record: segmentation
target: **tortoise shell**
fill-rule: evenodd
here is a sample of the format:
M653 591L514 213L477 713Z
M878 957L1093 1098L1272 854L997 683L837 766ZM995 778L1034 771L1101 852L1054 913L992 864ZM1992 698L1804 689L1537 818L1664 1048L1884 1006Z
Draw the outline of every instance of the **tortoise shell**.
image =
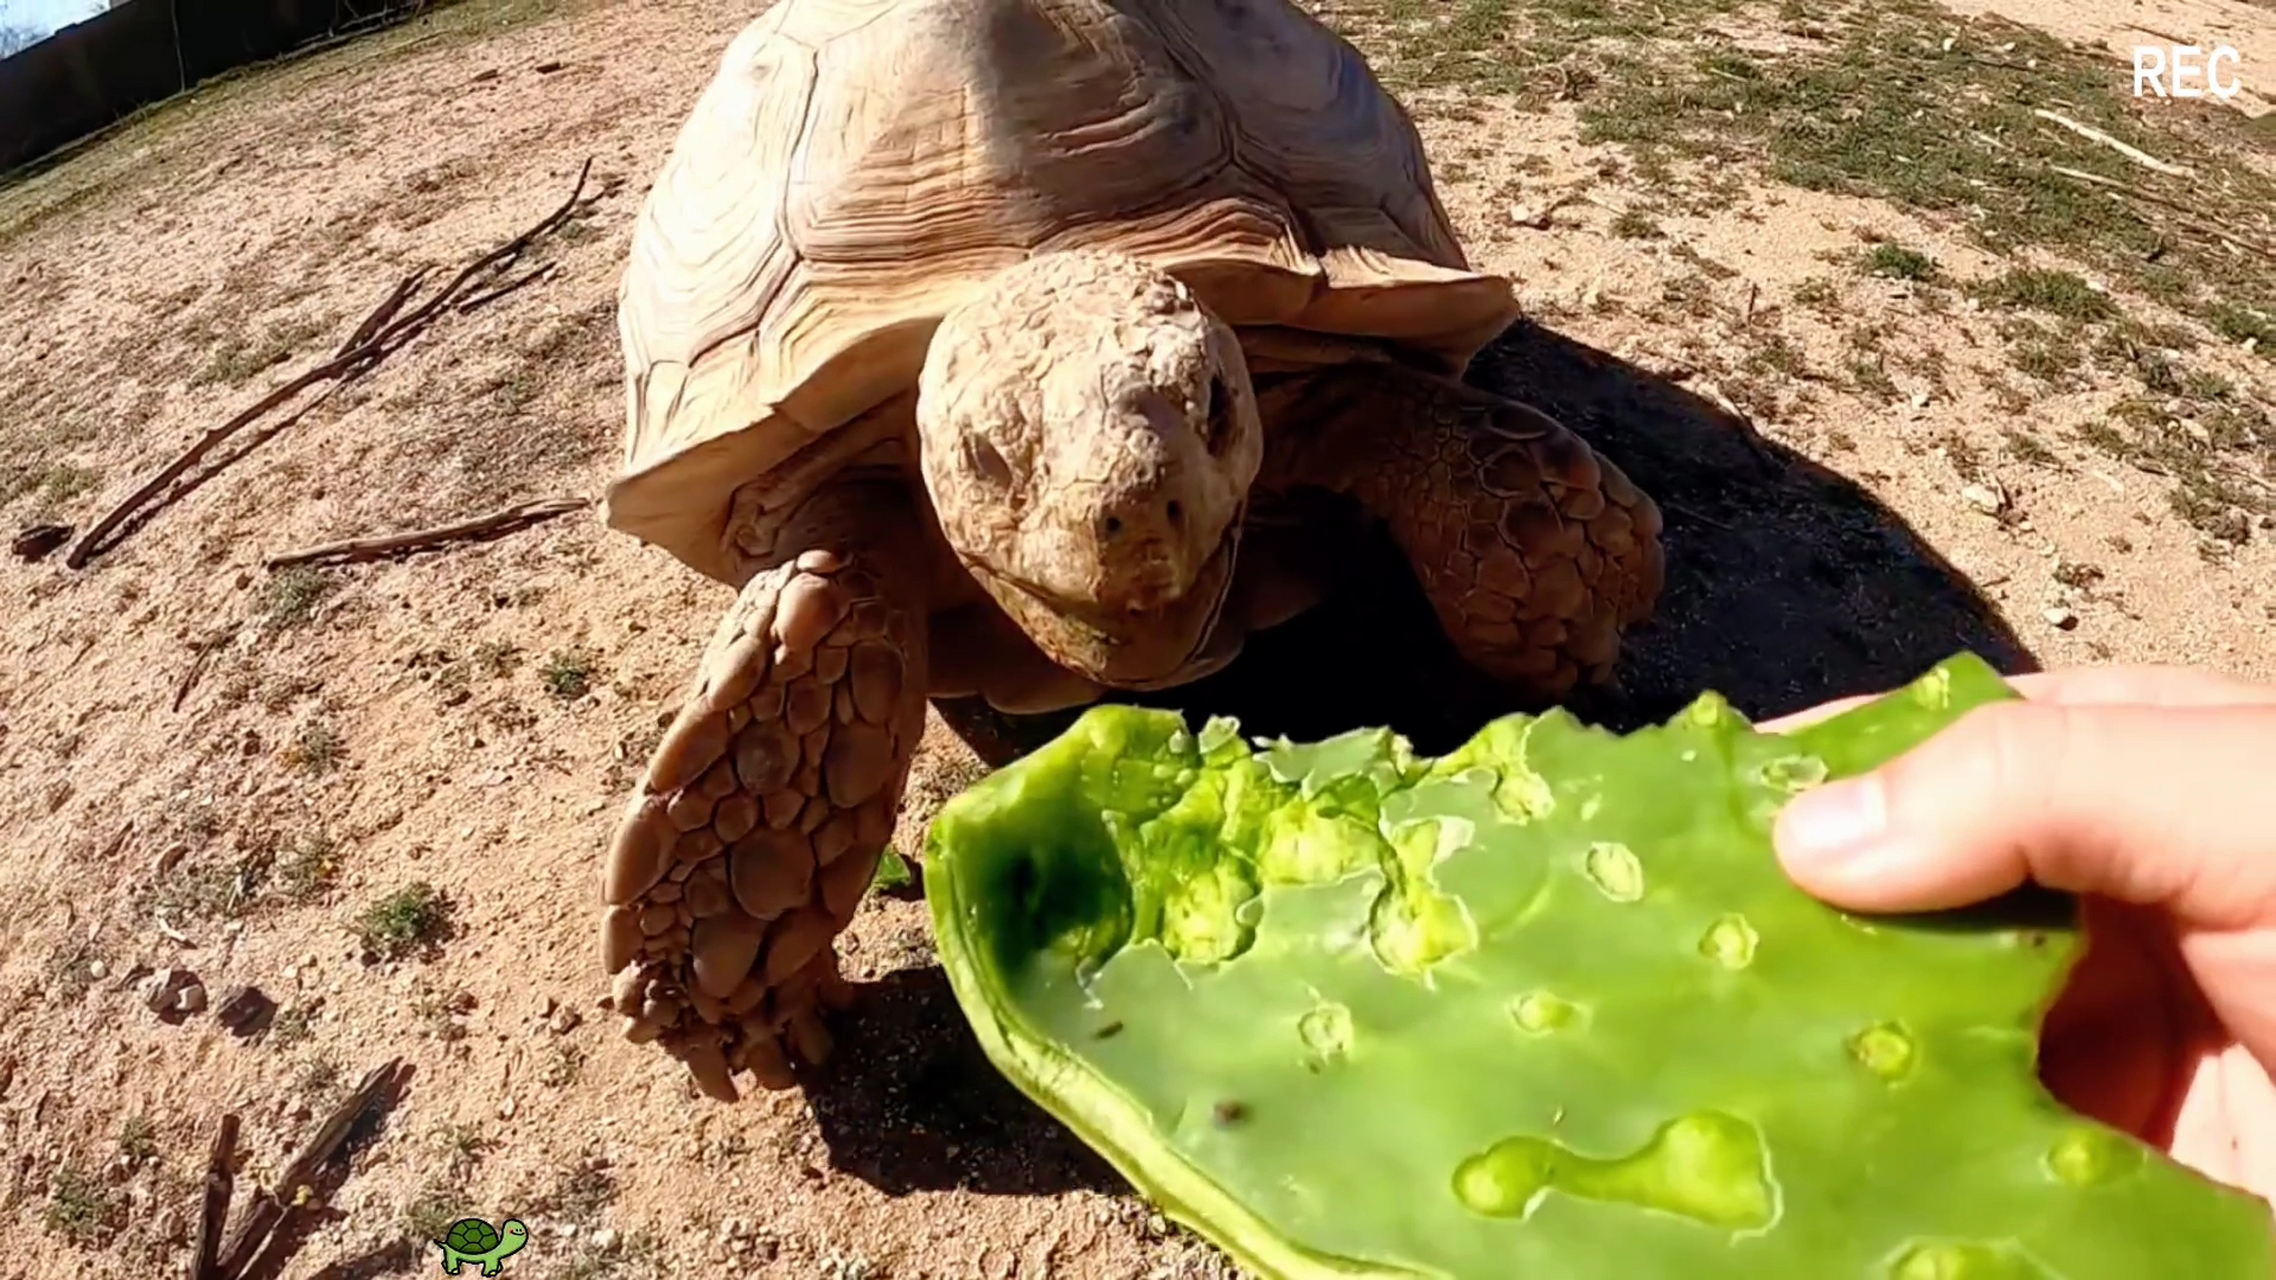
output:
M781 0L734 39L679 135L636 223L618 311L628 378L624 465L606 494L607 521L723 581L801 551L771 546L771 524L846 465L910 466L907 413L929 338L939 319L1005 266L1037 251L1083 247L1131 253L1175 274L1236 328L1370 340L1421 366L1456 374L1518 311L1507 279L1471 271L1435 192L1414 125L1353 47L1287 0Z
M449 1229L445 1242L450 1249L460 1253L484 1253L498 1246L502 1240L501 1231L485 1221L471 1218L457 1221Z

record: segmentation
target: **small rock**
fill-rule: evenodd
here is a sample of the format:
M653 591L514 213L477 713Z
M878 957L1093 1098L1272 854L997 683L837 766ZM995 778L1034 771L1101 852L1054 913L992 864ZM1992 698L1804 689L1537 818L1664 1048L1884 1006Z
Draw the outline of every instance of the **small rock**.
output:
M551 1030L558 1035L565 1035L581 1023L581 1015L573 1009L563 1008L555 1012L550 1022Z
M251 1035L266 1026L271 1021L276 1003L256 987L240 984L229 989L216 1011L217 1019L227 1028L241 1037Z
M1962 488L1961 497L1964 502L1987 514L1996 515L2007 506L2004 497L1997 491L1984 485L1971 483Z
M2042 616L2050 625L2060 630L2072 630L2078 625L2079 617L2067 607L2055 606L2045 610Z
M11 550L17 558L27 561L36 561L50 554L68 541L73 531L70 527L56 524L42 524L25 529L12 539Z
M202 983L193 981L181 989L177 994L175 1000L176 1008L187 1014L194 1014L204 1011L208 1005L208 994Z
M162 1242L172 1244L180 1242L184 1237L181 1218L177 1211L170 1209L160 1211L153 1224L155 1232Z
M613 1250L617 1245L619 1238L617 1231L612 1228L604 1227L596 1230L588 1238L594 1249L603 1253Z
M501 1104L500 1113L502 1118L511 1119L516 1112L516 1104L513 1098L509 1097Z
M109 970L107 964L99 958L88 962L86 966L86 972L89 978L95 980L100 980L108 976Z

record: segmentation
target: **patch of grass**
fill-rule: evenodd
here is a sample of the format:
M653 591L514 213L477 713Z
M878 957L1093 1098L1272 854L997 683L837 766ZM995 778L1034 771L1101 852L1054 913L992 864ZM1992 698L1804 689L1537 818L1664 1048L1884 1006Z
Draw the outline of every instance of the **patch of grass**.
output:
M1658 223L1649 215L1636 208L1623 209L1609 224L1609 232L1617 238L1642 240L1660 238L1664 234Z
M596 662L591 655L579 650L555 651L540 670L540 678L547 690L554 696L565 701L573 701L589 692Z
M2033 248L2057 254L2218 325L2233 342L2261 333L2263 354L2276 354L2276 269L2236 257L2200 226L2249 226L2276 201L2276 181L2244 160L2268 144L2227 113L2139 112L2124 65L2031 28L1993 17L1963 17L1930 0L1785 11L1780 48L1757 52L1708 35L1722 19L1758 26L1766 14L1737 0L1335 0L1326 14L1365 48L1394 90L1431 85L1497 96L1521 110L1577 103L1584 141L1625 144L1639 176L1677 172L1673 160L1716 160L1700 187L1731 184L1765 157L1770 176L1807 189L1888 200L1904 208L1949 218L1979 246L2002 257ZM2196 173L2183 180L2146 173L2111 149L2046 124L2037 111L2049 109ZM2187 224L2098 184L2063 176L2060 166L2183 203L2198 216ZM2060 286L2039 301L2093 309L2094 303Z
M328 1053L320 1051L302 1063L294 1084L295 1092L313 1105L330 1101L342 1086L343 1074L338 1061Z
M416 1242L438 1242L445 1238L451 1225L463 1218L477 1215L478 1210L467 1190L455 1181L432 1179L410 1198L402 1210L402 1225L407 1238Z
M1860 268L1870 276L1925 282L1934 279L1938 273L1937 263L1926 254L1889 242L1882 242L1874 245L1863 257Z
M97 1178L77 1168L65 1167L51 1175L48 1202L42 1214L42 1222L46 1230L83 1246L97 1246L108 1242L124 1222L124 1207Z
M1859 391L1888 403L1895 403L1902 394L1879 360L1857 354L1849 359L1846 368L1850 381Z
M1793 299L1797 304L1814 309L1826 309L1838 305L1839 297L1838 290L1832 281L1824 277L1809 277L1796 285L1793 292Z
M219 341L210 353L205 364L191 375L189 385L193 388L218 384L234 387L303 351L329 328L328 323L305 317L295 317L270 325L259 338L237 333Z
M2006 428L2001 435L2010 455L2022 462L2033 465L2057 468L2062 466L2062 459L2044 440L2034 433L2024 429Z
M2009 331L2015 338L2008 352L2009 363L2013 368L2038 382L2057 388L2071 386L2083 362L2083 356L2076 342L2067 337L2036 326L2017 326Z
M2235 343L2253 342L2256 354L2276 361L2276 308L2260 309L2224 301L2213 304L2207 315L2208 322L2219 335Z
M511 674L522 662L522 654L518 647L510 643L501 641L486 641L476 647L471 657L472 663L493 678L501 678Z
M96 980L93 966L99 958L86 947L56 948L49 957L45 982L46 991L57 1003L68 1006L80 1002Z
M452 935L454 903L426 881L415 881L370 904L356 921L356 934L364 950L382 959L395 959L436 949Z
M329 837L319 832L304 834L295 840L277 860L273 875L273 882L279 895L286 901L295 904L304 904L319 898L330 888L338 868L338 848Z
M301 626L311 620L319 603L335 589L336 583L330 576L310 566L299 565L285 568L272 575L262 586L256 605L268 629L279 630Z
M137 1114L128 1117L123 1121L117 1142L120 1154L129 1161L138 1164L155 1159L157 1155L156 1127L147 1116Z
M1807 362L1803 353L1782 333L1768 333L1746 355L1741 367L1749 372L1757 374L1771 372L1797 378L1808 376Z
M288 763L307 772L321 774L335 770L346 755L346 742L338 729L329 720L319 716L306 719L297 727L292 741L286 748L285 755Z
M143 908L177 923L200 919L238 919L251 912L269 875L266 860L254 854L223 860L184 860L140 895Z
M1989 304L2036 311L2079 322L2110 320L2119 314L2116 303L2075 273L2050 269L2016 268L1975 286L1973 293Z
M28 497L34 502L35 520L44 522L66 504L93 491L100 482L100 472L69 462L26 463L0 462L0 506Z

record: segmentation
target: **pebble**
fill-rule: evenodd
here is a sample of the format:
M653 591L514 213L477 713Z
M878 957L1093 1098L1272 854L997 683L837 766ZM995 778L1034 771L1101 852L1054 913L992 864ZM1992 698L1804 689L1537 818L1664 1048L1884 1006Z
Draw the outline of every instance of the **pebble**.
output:
M2078 616L2068 608L2056 606L2045 610L2042 615L2046 622L2057 629L2067 631L2077 627L2079 620Z
M86 972L91 979L100 980L108 976L109 969L106 963L99 959L89 961L86 967Z
M595 1249L602 1252L613 1250L618 1243L619 1237L616 1229L604 1227L593 1232L588 1238Z
M1998 492L1984 485L1971 483L1962 488L1961 497L1964 502L1987 514L1998 514L2005 506L2004 500Z

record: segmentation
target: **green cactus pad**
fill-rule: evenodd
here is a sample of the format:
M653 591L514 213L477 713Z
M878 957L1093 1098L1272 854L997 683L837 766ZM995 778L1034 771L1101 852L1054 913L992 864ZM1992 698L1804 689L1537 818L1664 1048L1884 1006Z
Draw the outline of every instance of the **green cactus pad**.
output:
M1499 719L1449 757L1422 759L1388 731L1253 748L1222 720L1194 735L1170 712L1095 707L1058 739L954 799L932 824L925 879L943 962L961 1006L995 1065L1163 1208L1266 1277L1857 1277L1861 1280L2268 1280L2276 1266L2268 1209L2056 1104L2033 1076L2037 1021L2077 950L2068 901L2024 894L1967 913L1865 921L1825 908L1790 885L1773 858L1767 827L1790 794L1891 758L1977 704L2012 696L1988 666L1963 654L1899 693L1787 736L1761 734L1712 694L1665 725L1618 737L1557 714Z

